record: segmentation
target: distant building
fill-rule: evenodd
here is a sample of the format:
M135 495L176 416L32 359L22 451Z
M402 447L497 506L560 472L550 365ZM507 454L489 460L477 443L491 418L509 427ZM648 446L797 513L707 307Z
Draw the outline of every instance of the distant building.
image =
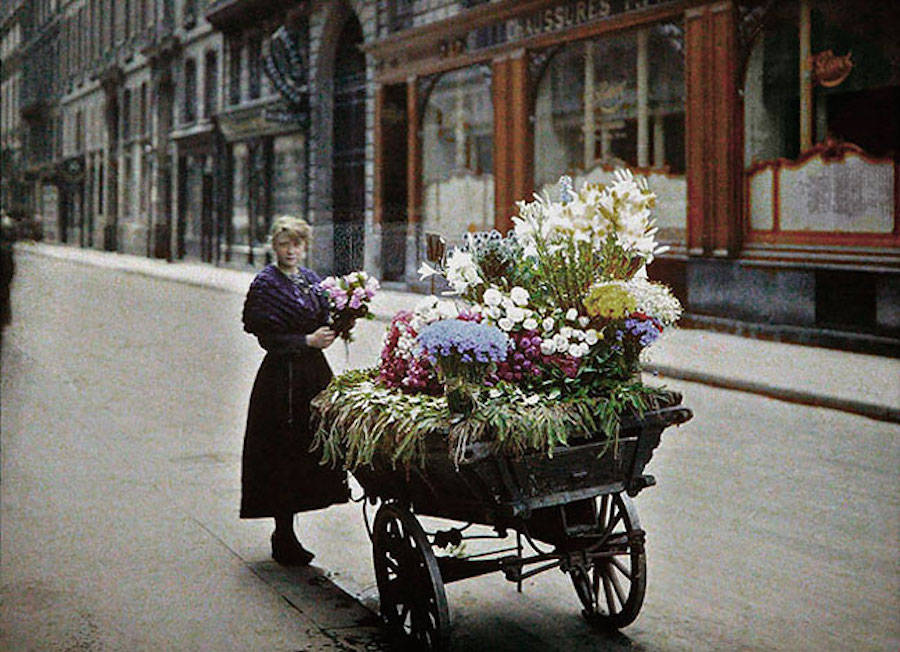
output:
M896 3L843 0L727 1L669 0L345 0L283 3L264 0L26 0L2 23L4 36L18 23L23 37L4 53L4 89L20 74L19 122L3 122L17 134L31 184L31 208L42 215L48 236L59 241L174 259L194 258L220 264L258 266L265 258L263 239L273 216L287 212L306 216L314 226L313 264L324 273L361 267L403 287L415 287L426 232L439 232L454 244L467 230L508 229L515 201L552 186L561 173L580 181L602 181L624 164L647 176L658 197L659 237L672 247L649 271L674 286L694 323L800 341L896 353L900 347L900 56L896 39L900 18ZM293 99L263 72L273 65L289 75Z
M25 198L27 192L24 188L24 176L22 132L22 120L20 110L22 87L21 45L23 36L22 21L24 1L18 0L14 2L4 2L0 11L0 58L3 64L0 70L0 209L5 213L19 214L28 212L28 204Z

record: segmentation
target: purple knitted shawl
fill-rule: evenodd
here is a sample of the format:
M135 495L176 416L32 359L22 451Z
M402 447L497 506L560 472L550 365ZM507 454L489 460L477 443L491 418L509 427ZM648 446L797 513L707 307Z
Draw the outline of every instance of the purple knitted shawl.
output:
M291 333L310 333L320 326L326 323L328 310L327 301L318 290L317 285L322 279L313 271L305 268L299 268L299 274L308 281L313 289L305 293L293 283L271 263L256 275L251 284L243 306L243 320L244 330L257 335Z

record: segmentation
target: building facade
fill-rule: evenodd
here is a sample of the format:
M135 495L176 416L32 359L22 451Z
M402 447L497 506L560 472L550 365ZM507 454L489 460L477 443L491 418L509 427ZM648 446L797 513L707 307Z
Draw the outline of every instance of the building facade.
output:
M696 324L774 337L897 354L900 343L900 52L894 38L900 19L895 3L836 0L357 0L277 2L269 0L25 0L15 14L23 37L3 59L20 75L21 97L14 127L25 163L32 210L41 215L50 240L172 259L191 258L224 265L259 266L266 258L263 239L274 215L301 214L313 224L312 264L325 273L361 268L401 287L414 287L427 233L440 233L452 245L468 230L509 229L516 202L551 187L562 173L581 181L603 181L624 164L646 176L657 196L658 237L671 247L649 271L674 287Z
M22 160L22 120L19 108L22 89L22 75L21 58L23 33L22 28L22 20L24 4L22 0L14 2L5 2L0 10L0 59L3 63L0 73L0 205L4 210L16 215L28 215L28 206L24 199L26 194Z

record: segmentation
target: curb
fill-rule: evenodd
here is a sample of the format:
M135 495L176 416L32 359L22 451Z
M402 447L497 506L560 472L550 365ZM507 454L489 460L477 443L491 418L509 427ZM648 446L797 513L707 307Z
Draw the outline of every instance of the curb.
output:
M888 406L785 388L703 372L663 365L651 365L660 376L768 397L786 402L842 411L885 422L900 423L900 409Z
M900 408L783 387L674 366L653 364L650 369L655 370L660 376L758 395L786 402L836 410L890 423L900 423ZM147 259L147 268L134 267L121 258L122 254L103 252L90 252L106 257L107 261L100 263L98 258L91 260L83 255L65 255L65 251L82 252L86 250L40 243L36 246L16 246L14 251L36 256L43 256L87 266L106 268L130 274L198 287L239 294L244 294L246 284L239 287L224 280L193 278L179 272L178 264ZM209 267L210 273L244 275L250 276L253 272L217 267ZM388 324L394 315L373 310L373 320ZM203 264L197 263L197 271L204 272ZM152 269L154 265L159 265L159 269ZM143 262L143 258L135 257Z

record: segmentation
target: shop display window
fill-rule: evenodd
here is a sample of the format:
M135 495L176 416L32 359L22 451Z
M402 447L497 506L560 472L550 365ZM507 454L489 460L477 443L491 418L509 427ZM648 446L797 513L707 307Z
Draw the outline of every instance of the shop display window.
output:
M249 149L246 143L235 143L232 149L232 169L233 173L232 180L232 245L250 245L250 230L248 184Z
M459 243L466 232L474 230L490 230L494 227L493 116L490 67L479 65L446 73L438 79L428 95L422 122L423 195L422 220L423 230L441 233L449 243Z
M900 50L894 30L900 22L900 9L896 3L802 0L774 4L765 11L745 7L745 15L760 24L744 65L744 155L746 214L750 241L836 243L829 236L836 233L855 234L863 239L842 240L846 243L874 244L896 232L897 157L900 146Z
M273 152L272 199L273 215L286 215L303 216L305 212L303 192L304 188L304 138L299 134L274 137Z
M616 168L626 166L646 176L658 199L656 213L661 241L675 244L684 242L686 225L684 39L681 24L661 23L634 30L567 44L536 55L549 57L536 80L534 107L534 186L537 191L550 190L562 174L569 174L579 187L583 182L607 182Z

